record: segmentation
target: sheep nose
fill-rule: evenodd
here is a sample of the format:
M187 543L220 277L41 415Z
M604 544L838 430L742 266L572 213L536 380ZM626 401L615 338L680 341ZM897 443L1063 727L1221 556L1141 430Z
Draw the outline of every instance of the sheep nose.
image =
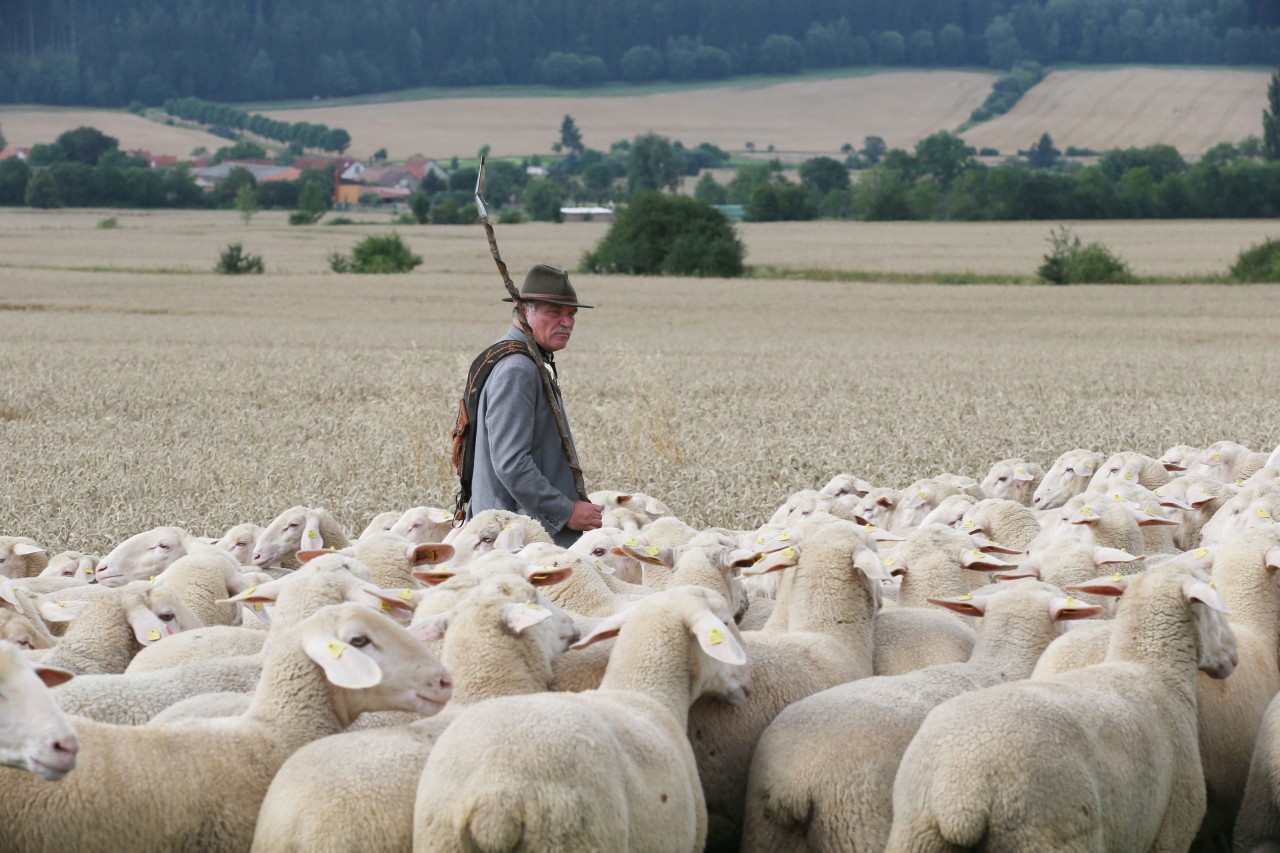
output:
M51 746L54 752L69 759L74 760L78 753L79 749L78 739L73 735L69 735L52 742Z

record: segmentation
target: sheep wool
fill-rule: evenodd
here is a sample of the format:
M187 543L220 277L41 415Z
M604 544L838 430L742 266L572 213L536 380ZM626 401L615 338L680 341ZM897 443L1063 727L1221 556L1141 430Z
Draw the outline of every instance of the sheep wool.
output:
M0 536L0 575L12 579L39 576L48 566L49 554L31 538L23 536Z

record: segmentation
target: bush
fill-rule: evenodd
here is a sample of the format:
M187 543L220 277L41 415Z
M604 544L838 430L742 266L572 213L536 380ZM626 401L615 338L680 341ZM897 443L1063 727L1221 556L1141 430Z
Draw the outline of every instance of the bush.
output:
M421 256L413 254L398 234L393 233L388 235L370 235L359 242L353 249L350 258L335 252L329 256L330 268L336 272L348 272L366 274L381 274L409 272L424 261Z
M233 275L246 274L260 274L264 272L263 260L261 256L245 254L241 243L231 243L220 254L218 262L213 270L221 274Z
M1236 263L1229 269L1232 280L1243 283L1280 283L1280 238L1273 238L1239 252Z
M1056 232L1051 232L1048 240L1051 244L1051 251L1044 256L1044 261L1037 271L1042 280L1055 284L1088 283L1133 283L1135 279L1127 264L1100 243L1081 244L1079 237L1074 235L1068 226L1063 226Z
M519 224L526 222L526 218L521 211L508 208L499 211L497 220L498 224L508 225Z
M582 265L590 272L662 275L684 275L734 277L742 275L745 250L728 218L708 205L689 197L649 192L637 195L624 210L595 249L584 256Z
M344 225L351 225L356 224L355 220L348 217L339 216L329 219L326 224L331 226Z
M96 224L96 229L107 230L118 228L118 222L116 217L110 217L98 221Z

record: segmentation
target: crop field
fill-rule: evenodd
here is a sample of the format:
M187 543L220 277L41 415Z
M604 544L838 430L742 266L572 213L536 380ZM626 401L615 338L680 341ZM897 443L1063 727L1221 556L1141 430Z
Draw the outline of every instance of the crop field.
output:
M31 535L47 547L103 551L131 532L171 523L208 536L244 520L264 523L292 504L326 505L356 534L377 511L453 500L446 448L466 365L508 322L501 289L479 227L402 227L399 232L426 261L414 274L382 277L332 274L323 259L386 226L288 228L281 214L259 214L247 228L233 213L37 212L0 211L0 458L0 533ZM589 488L640 489L663 498L691 523L755 527L793 490L817 485L841 470L887 486L946 471L979 476L997 459L1018 454L1045 464L1074 446L1159 453L1170 445L1228 438L1265 450L1276 446L1275 309L1280 287L1203 285L1104 287L898 285L820 281L641 279L574 276L579 293L598 308L583 312L573 341L557 362ZM977 270L1028 275L1043 250L1047 225L821 224L743 226L750 263L795 269ZM1103 239L1145 275L1157 269L1221 271L1239 248L1275 232L1274 222L1081 224L1085 239ZM498 243L516 275L538 260L573 266L604 225L499 225ZM225 277L208 272L220 247L236 240L267 259L264 276ZM119 227L94 228L108 214Z
M0 126L10 147L29 147L35 144L52 142L63 132L83 126L93 127L118 140L122 150L143 149L155 154L167 154L185 158L198 146L213 151L230 143L226 140L191 127L171 126L120 110L16 106L0 108Z
M1097 150L1169 144L1184 154L1201 154L1220 142L1236 142L1249 135L1261 135L1261 115L1266 106L1267 72L1259 71L1127 67L1107 70L1055 71L1030 90L1009 113L977 126L962 135L974 147L994 147L1006 155L1029 147L1046 131L1063 151L1069 145Z

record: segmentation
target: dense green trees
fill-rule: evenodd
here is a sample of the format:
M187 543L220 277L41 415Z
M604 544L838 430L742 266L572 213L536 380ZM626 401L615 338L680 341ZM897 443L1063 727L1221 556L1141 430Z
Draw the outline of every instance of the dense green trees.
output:
M742 275L745 250L726 217L706 204L688 197L646 192L635 197L619 216L598 246L583 257L583 267L591 272L732 277Z
M1015 62L1280 64L1280 7L1272 0L909 0L821 0L817 2L710 0L654 6L641 0L597 0L588 4L551 0L537 4L499 4L492 0L376 0L355 7L330 0L182 0L118 0L97 4L61 1L13 3L0 28L0 100L11 102L155 106L170 98L193 95L217 102L336 96L420 86L547 82L567 86L591 85L602 80L714 79L728 75L869 64L982 64L1009 69Z

